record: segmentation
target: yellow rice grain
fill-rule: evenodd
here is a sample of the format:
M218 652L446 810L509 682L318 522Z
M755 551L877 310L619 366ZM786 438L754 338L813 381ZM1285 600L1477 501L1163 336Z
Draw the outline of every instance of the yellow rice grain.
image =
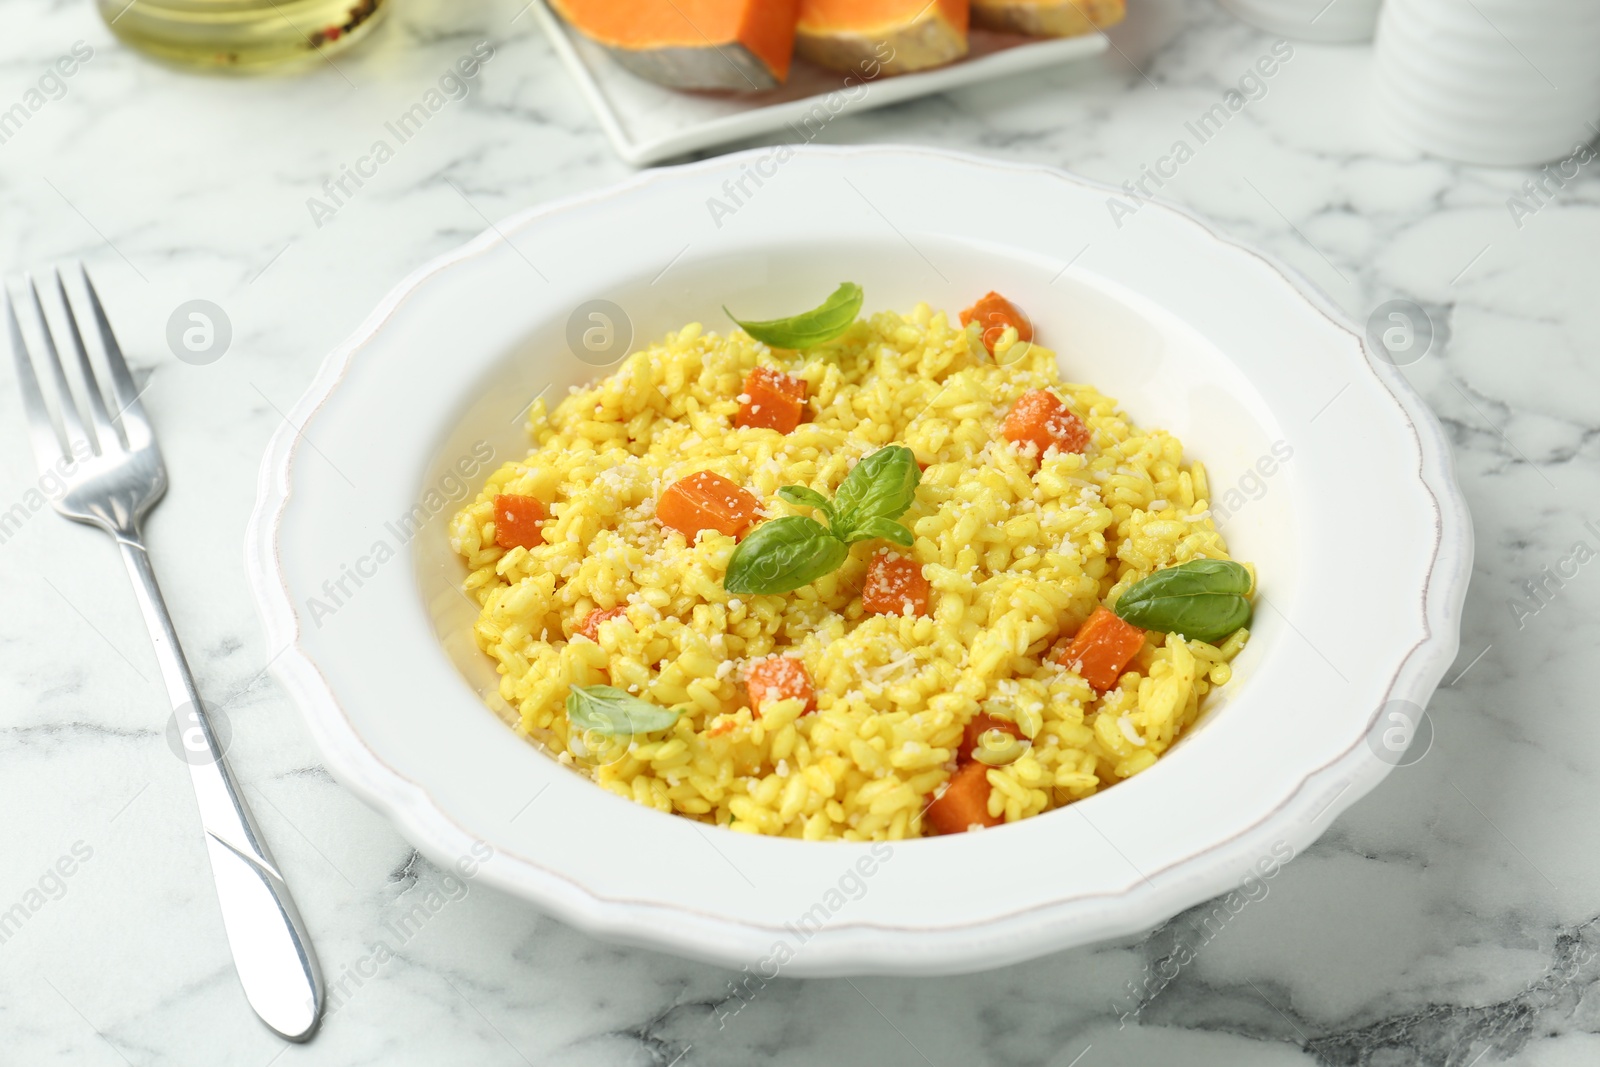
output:
M1103 695L1046 657L1055 640L1151 571L1197 558L1229 558L1208 513L1208 475L1166 431L1141 429L1093 387L1060 381L1054 353L1006 334L990 359L941 313L920 305L907 314L876 313L833 342L802 353L771 350L740 332L719 336L694 323L629 357L614 374L548 408L541 399L530 410L531 454L501 467L450 524L452 543L470 570L462 588L481 606L473 636L500 669L500 695L518 712L518 730L609 790L655 809L742 831L814 839L894 839L923 834L922 811L953 770L965 723L981 711L1016 723L1025 737L1011 762L988 768L990 814L1013 822L1080 799L1149 767L1193 724L1210 689L1227 684L1247 630L1216 646L1153 633L1116 688ZM861 456L892 442L909 446L926 467L914 507L903 517L932 590L927 617L870 616L858 598L872 544L857 544L841 570L789 595L730 596L721 585L735 539L707 531L692 543L655 521L654 501L669 484L697 470L715 471L757 494L768 517L810 513L777 500L778 487L798 483L831 495ZM613 684L656 704L685 709L670 730L590 748L565 717L569 686ZM1032 458L1003 441L998 427L1024 391L1051 388L1091 430L1087 452ZM808 383L808 420L788 434L732 426L745 376L758 364L774 365ZM795 700L770 703L754 716L741 679L749 661L780 651L800 657L817 689L814 715ZM538 496L550 507L544 545L506 550L496 545L493 500L498 493ZM600 624L597 642L573 636L591 610L621 606L627 614Z

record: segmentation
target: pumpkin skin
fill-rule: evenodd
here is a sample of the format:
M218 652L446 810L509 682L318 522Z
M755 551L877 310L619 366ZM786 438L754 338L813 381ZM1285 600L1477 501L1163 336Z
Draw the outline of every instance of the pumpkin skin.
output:
M831 69L853 72L863 79L927 69L950 63L966 55L970 0L801 0L794 50L805 59Z
M787 79L800 0L551 0L552 7L569 26L604 48L619 64L638 76L675 89L741 92L758 92L776 88Z
M778 87L781 83L768 66L741 44L732 44L719 47L672 46L643 49L606 46L609 54L622 66L638 76L673 89L739 92L762 92Z
M1033 36L1052 37L1080 36L1117 24L1125 16L1125 0L971 0L971 15L973 24L984 28Z

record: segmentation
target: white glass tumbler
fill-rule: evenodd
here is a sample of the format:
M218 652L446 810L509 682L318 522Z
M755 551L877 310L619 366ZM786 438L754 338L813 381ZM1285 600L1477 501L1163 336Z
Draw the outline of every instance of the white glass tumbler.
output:
M1341 43L1364 42L1372 39L1381 0L1219 0L1222 6L1246 22L1287 38L1316 43Z
M1382 117L1408 142L1431 154L1462 162L1504 166L1535 165L1571 156L1600 134L1600 4L1593 0L1388 0L1380 19L1376 47L1376 104Z

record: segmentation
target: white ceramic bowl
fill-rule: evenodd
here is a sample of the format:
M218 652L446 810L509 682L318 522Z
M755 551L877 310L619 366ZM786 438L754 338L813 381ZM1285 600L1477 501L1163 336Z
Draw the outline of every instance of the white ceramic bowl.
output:
M1314 43L1354 43L1368 41L1373 38L1380 0L1219 0L1221 6L1253 25L1292 39Z
M298 703L331 771L437 862L488 856L476 875L593 934L738 966L790 955L778 969L789 975L968 972L1146 928L1304 847L1390 768L1373 736L1395 708L1424 704L1453 656L1471 556L1470 526L1440 428L1392 365L1367 357L1360 330L1278 265L1176 210L1149 204L1119 221L1107 207L1115 191L1057 171L916 148L755 151L641 175L619 186L524 212L408 277L329 360L267 453L248 541L252 580L275 650L274 671ZM1237 555L1258 563L1262 592L1252 641L1204 720L1150 771L1061 811L979 833L877 846L755 838L660 814L607 794L517 738L480 699L495 679L468 636L474 609L457 587L464 572L446 544L445 520L492 465L526 452L521 413L540 388L564 389L604 372L569 349L569 329L590 327L593 299L619 304L641 342L694 319L723 328L723 302L760 316L794 308L849 278L865 286L869 310L926 302L953 311L992 286L1022 304L1071 377L1096 382L1142 423L1170 428L1209 466L1216 501L1240 492L1223 526ZM1273 443L1294 456L1273 466Z

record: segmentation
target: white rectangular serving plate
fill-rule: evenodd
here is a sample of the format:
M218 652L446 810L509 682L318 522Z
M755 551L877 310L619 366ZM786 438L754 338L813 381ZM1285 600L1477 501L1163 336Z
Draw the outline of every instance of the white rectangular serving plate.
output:
M1072 38L1040 39L976 29L971 30L969 57L945 67L870 81L864 85L858 76L828 70L797 59L784 86L757 94L687 92L663 87L636 76L611 59L601 47L569 29L543 0L536 0L531 6L558 54L572 74L619 156L631 165L644 166L722 144L787 128L808 142L820 129L820 124L845 111L865 110L1101 54L1110 46L1103 31Z

